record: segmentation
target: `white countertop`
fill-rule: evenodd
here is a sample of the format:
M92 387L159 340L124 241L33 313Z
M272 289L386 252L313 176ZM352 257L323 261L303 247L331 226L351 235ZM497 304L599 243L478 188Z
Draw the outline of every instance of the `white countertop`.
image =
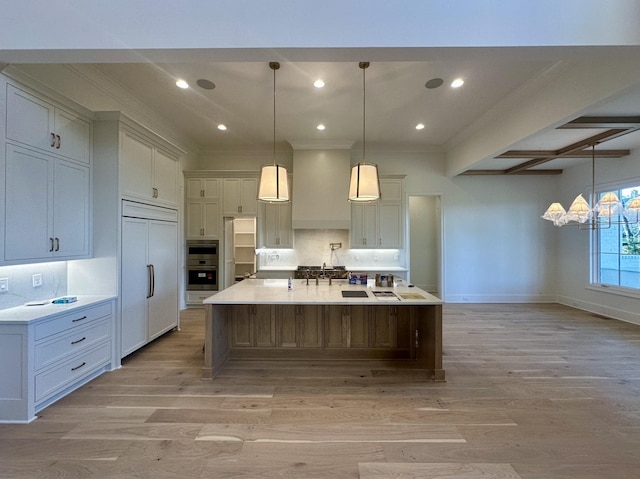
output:
M309 280L308 286L306 279L293 279L293 291L288 291L287 279L246 279L231 286L204 300L203 304L359 304L374 305L378 304L413 305L432 305L443 304L442 300L419 288L406 286L388 287L370 287L363 285L351 285L345 280L333 280L330 286L328 280L321 280L317 286L314 280ZM367 292L367 298L342 298L342 290L356 291L361 290ZM374 291L387 292L393 292L398 299L388 300L379 298L374 295ZM401 294L419 294L423 299L418 298L404 299Z
M34 306L21 306L0 310L0 323L26 323L58 314L72 311L77 308L89 306L104 301L115 299L114 296L101 295L81 296L77 295L77 301L72 303L58 304L53 304L50 299L47 304ZM76 295L66 295L70 297Z

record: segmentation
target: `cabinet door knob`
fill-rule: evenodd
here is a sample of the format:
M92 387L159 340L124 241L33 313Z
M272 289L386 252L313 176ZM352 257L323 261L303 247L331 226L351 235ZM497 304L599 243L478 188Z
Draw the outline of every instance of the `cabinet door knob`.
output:
M54 238L51 237L49 238L50 242L50 247L49 252L53 252L54 250Z
M60 149L61 145L61 139L60 135L56 135L56 149Z
M52 132L50 133L51 137L50 145L52 148L55 147L56 143L56 135Z
M60 247L60 242L59 238L56 237L55 240L55 250L56 252L59 251Z

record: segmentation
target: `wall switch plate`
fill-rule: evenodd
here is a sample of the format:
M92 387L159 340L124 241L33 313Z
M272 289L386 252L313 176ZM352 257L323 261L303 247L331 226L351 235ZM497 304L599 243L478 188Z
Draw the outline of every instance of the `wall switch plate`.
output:
M3 293L8 292L9 288L9 282L8 278L0 278L0 293Z
M32 275L32 284L34 288L42 286L43 282L42 275L41 273L37 273Z

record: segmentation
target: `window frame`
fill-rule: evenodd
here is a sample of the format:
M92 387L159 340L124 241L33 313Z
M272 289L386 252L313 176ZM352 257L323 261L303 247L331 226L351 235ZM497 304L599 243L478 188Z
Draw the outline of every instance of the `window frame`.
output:
M590 236L590 241L589 245L590 251L590 273L589 282L587 289L635 298L640 298L640 286L637 288L625 286L602 283L600 279L601 274L600 270L601 266L600 243L600 229L592 229ZM601 194L612 191L614 191L620 194L620 190L630 188L638 188L640 191L640 177L636 177L607 183L599 184L595 186L595 197L599 198ZM621 255L619 250L618 259Z

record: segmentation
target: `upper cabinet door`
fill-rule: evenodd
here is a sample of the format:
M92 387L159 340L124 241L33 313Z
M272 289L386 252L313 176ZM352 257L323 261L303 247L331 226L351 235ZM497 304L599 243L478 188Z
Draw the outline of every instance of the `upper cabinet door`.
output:
M55 148L56 140L54 129L55 107L49 103L9 84L7 88L7 130L6 134L8 139L45 150L51 150Z
M53 212L54 224L53 234L55 241L54 256L63 256L68 257L89 255L90 237L89 229L90 219L90 201L89 197L90 191L90 175L88 167L61 160L57 160L54 170L54 208Z
M91 127L90 123L79 116L64 110L56 109L55 120L56 142L55 148L58 154L74 160L89 164L91 155Z
M7 138L45 151L87 164L91 162L91 125L89 121L76 114L55 106L41 98L26 92L9 84L7 88Z
M8 145L6 152L6 209L4 229L5 249L3 258L7 261L23 260L28 261L50 256L54 248L51 231L53 222L52 212L50 205L53 199L53 160L46 155L16 146Z
M223 214L226 216L257 216L257 184L258 180L255 178L224 178L223 183Z
M153 148L151 144L139 137L133 135L127 131L123 129L121 139L121 151L122 159L120 177L123 195L139 199L144 199L153 198L152 172L153 158Z
M155 192L155 197L157 202L172 205L178 204L178 184L177 180L178 172L178 159L156 148L154 152L153 173L153 177Z

